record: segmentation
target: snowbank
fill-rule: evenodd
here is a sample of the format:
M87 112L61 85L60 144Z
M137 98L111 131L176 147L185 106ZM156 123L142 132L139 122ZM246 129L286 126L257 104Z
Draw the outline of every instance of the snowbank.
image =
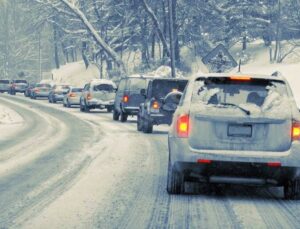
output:
M78 61L80 62L68 63L60 67L61 68L52 70L53 78L54 82L57 83L68 84L74 86L83 87L85 84L93 79L99 79L100 72L96 65L92 64L90 64L87 70L83 61Z

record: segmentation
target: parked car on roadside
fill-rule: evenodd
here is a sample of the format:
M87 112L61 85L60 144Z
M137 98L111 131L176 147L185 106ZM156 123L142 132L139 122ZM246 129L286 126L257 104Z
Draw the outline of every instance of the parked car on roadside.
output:
M154 79L150 80L149 84L147 89L142 89L140 93L145 98L144 102L140 104L137 119L137 130L146 133L153 133L153 125L157 125L166 124L170 125L172 121L173 114L175 111L177 106L174 106L172 100L179 100L182 92L183 92L189 80L183 79L160 78L162 79Z
M116 94L116 97L114 103L113 120L117 121L117 120L121 119L121 122L126 122L129 115L133 116L138 114L139 109L139 105L145 101L145 96L141 95L140 93L141 89L146 89L148 85L150 78L146 76L137 76L133 77L121 78Z
M11 85L11 81L7 79L0 79L0 93L4 93L5 92L10 93Z
M52 86L51 84L39 83L38 82L32 90L31 93L31 99L44 98L48 98L49 94L51 90Z
M82 93L83 89L83 88L74 87L70 86L69 90L67 92L64 96L63 101L63 106L66 107L70 107L74 105L80 105L80 97Z
M21 80L17 79L19 80L13 80L10 88L10 93L11 95L15 95L17 93L24 93L25 91L29 85L27 81L28 80Z
M82 92L82 94L80 98L80 110L83 112L88 112L92 109L107 109L108 112L111 112L113 110L113 106L115 98L116 90L116 86L114 82L110 80L104 79L99 79L95 80L92 80L90 83L86 84Z
M68 85L55 85L51 88L51 92L50 90L48 98L49 103L55 103L59 101L63 101L65 95L69 90L70 86Z
M284 198L289 199L295 198L300 192L299 174L300 170L300 115L288 83L283 76L251 75L211 74L205 75L198 75L191 80L174 115L168 138L169 146L169 158L167 190L170 194L179 194L184 192L184 185L186 181L193 181L211 184L240 184L266 186L284 186Z

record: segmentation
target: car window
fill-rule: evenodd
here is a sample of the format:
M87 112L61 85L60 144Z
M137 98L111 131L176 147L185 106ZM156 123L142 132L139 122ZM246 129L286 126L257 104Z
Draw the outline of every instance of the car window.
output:
M63 85L57 85L55 88L55 89L60 90L68 90L69 88L69 86Z
M272 96L288 96L287 88L283 81L278 81L263 79L254 79L247 81L243 81L231 80L228 78L212 78L201 80L196 81L194 86L192 98L192 103L196 103L200 102L208 104L221 104L228 103L237 105L250 103L258 106L262 106L267 98L272 94Z
M51 85L49 84L36 84L36 87L44 87L51 88Z
M87 83L84 88L84 91L88 91L90 87L89 83L88 85Z
M178 91L183 92L186 86L188 81L186 80L177 80L179 81L171 80L155 80L152 82L151 97L153 97L159 99L163 98L169 93L173 91Z
M134 78L132 79L130 79L129 82L129 90L132 91L141 91L139 90L144 89L148 86L147 85L146 79Z
M126 79L122 79L124 80L121 80L119 84L118 91L124 91L126 86Z
M14 83L23 83L27 84L27 81L25 80L15 80Z
M100 85L95 85L93 88L94 91L102 91L113 92L114 90L114 89L113 85L109 84L98 84Z
M0 80L0 84L9 84L10 83L9 80Z
M81 88L72 88L72 92L82 92L84 90Z

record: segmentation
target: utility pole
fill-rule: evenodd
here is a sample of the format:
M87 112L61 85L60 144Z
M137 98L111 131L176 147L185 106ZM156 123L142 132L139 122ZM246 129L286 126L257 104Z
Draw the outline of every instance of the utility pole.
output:
M42 55L41 50L41 31L39 31L38 40L38 44L39 48L38 46L39 52L39 76L41 82L42 79L42 66L41 53Z
M170 51L171 57L170 55L171 63L171 74L172 78L174 78L176 77L175 64L175 49L174 38L173 17L173 0L168 0L169 10L169 22L170 42Z

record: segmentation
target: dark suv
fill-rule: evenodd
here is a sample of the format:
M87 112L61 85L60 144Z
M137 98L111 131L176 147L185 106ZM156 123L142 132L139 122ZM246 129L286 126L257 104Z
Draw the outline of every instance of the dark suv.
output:
M188 80L182 79L174 79L153 79L149 82L147 90L141 90L141 95L144 95L145 101L140 104L138 115L137 127L138 131L142 131L145 133L153 133L153 125L167 124L170 125L172 121L173 115L176 109L182 94L187 84Z
M121 122L126 122L128 117L128 115L137 115L137 114L139 110L139 105L145 101L145 97L144 96L140 94L141 89L143 89L147 88L148 83L150 79L146 77L140 76L141 77L137 76L138 77L134 77L122 78L119 84L116 94L114 105L113 120L117 121L120 117Z

